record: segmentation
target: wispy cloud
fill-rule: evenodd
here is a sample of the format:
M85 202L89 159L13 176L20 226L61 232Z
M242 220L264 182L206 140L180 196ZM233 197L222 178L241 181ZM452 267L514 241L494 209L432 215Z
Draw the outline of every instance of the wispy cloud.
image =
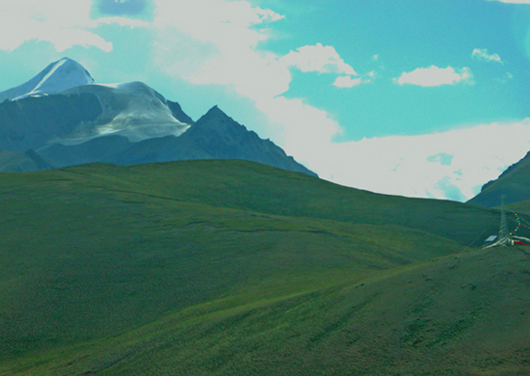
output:
M473 83L473 74L470 69L466 67L456 70L450 66L446 68L440 68L433 65L431 67L425 68L418 68L410 72L403 72L399 78L394 79L394 82L400 85L415 85L425 87L432 87L446 85L453 85L461 83Z
M487 49L481 49L475 48L472 53L472 57L478 60L489 62L496 62L502 64L504 64L499 55L495 53L496 54L489 54Z

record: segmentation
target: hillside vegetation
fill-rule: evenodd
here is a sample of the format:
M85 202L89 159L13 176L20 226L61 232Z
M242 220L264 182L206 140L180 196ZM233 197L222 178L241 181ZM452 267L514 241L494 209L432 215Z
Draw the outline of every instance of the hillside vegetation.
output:
M243 161L194 161L120 167L104 163L31 173L0 175L0 302L0 375L283 375L375 375L379 374L510 375L527 370L530 353L527 285L530 281L527 250L516 248L478 250L467 246L480 243L498 228L499 212L460 203L386 196L339 186L310 176Z

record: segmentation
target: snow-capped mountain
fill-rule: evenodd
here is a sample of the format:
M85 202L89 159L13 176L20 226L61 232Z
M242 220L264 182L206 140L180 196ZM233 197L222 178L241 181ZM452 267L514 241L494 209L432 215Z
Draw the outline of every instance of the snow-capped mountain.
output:
M126 137L130 142L138 142L149 138L181 135L193 121L182 112L179 106L169 102L162 95L143 83L139 82L116 84L96 84L88 72L78 63L70 59L66 58L51 64L34 78L22 85L2 93L10 98L1 103L0 114L0 147L8 150L17 151L30 149L39 150L55 143L70 145L83 143L95 138L113 135Z
M52 165L58 167L95 162L108 162L125 165L130 164L196 159L240 159L258 162L285 169L316 175L284 153L282 149L269 140L264 140L229 117L215 106L196 123L184 112L178 103L170 101L146 84L139 82L115 84L97 84L83 67L72 59L61 59L48 67L27 83L0 93L5 99L0 104L0 148L10 151L34 150Z
M36 96L54 94L82 85L87 85L95 82L87 70L80 64L73 60L68 58L67 57L50 64L43 70L33 78L24 84L8 90L0 92L0 103L7 99L12 100L22 99L31 96Z

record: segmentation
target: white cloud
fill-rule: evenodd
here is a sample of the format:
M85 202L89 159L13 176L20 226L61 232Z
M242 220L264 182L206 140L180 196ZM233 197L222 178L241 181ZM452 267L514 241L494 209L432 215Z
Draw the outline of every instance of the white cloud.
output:
M393 80L400 85L405 85L407 84L425 87L431 87L445 85L454 85L460 83L473 83L473 75L470 69L465 67L456 71L453 67L440 68L433 65L428 68L418 68L410 72L405 72L398 78Z
M214 84L231 86L235 92L255 100L277 96L288 90L291 77L288 69L279 63L277 55L256 49L258 44L268 38L267 30L259 29L260 25L280 20L284 17L272 11L252 6L246 1L196 0L192 2L180 0L156 0L154 57L156 65L170 75L197 84Z
M307 72L330 73L347 75L352 76L356 76L357 74L352 67L343 60L332 46L324 46L320 43L318 43L314 46L308 45L298 48L297 51L291 51L286 55L281 58L281 62L286 66L295 68L303 72Z
M364 84L370 83L374 81L376 75L374 71L373 71L362 77L353 78L352 76L338 76L334 82L333 85L338 88L350 88Z
M351 76L341 76L337 77L333 84L335 86L339 88L351 88L355 86L361 85L363 82L362 78L354 78Z
M487 49L481 49L475 48L472 53L472 57L476 59L488 62L497 62L503 64L504 64L499 55L497 54L489 54Z

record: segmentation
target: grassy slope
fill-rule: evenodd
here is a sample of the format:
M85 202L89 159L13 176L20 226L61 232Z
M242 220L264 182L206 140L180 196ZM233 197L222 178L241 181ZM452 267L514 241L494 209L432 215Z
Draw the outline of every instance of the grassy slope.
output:
M48 374L63 375L91 372L103 375L187 375L194 374L217 375L458 375L522 375L530 372L530 346L527 339L530 334L527 286L530 281L530 270L527 264L529 253L516 247L459 254L373 276L360 282L356 281L276 300L263 300L245 305L237 305L229 299L221 299L182 311L108 341L72 351ZM37 368L35 374L45 374L42 368Z
M346 327L354 327L364 317L368 329L371 321L396 309L397 315L380 329L360 331L354 339L367 347L377 334L386 348L398 351L401 345L390 333L399 328L413 299L432 295L432 291L419 289L401 297L402 273L412 273L416 279L431 260L461 252L463 246L455 241L476 238L484 226L496 226L495 212L454 203L382 196L341 187L312 178L246 162L200 161L125 167L94 165L38 173L2 175L0 181L1 216L0 223L0 334L0 374L77 374L88 372L135 374L176 374L241 374L243 367L276 367L280 371L303 374L331 352L331 373L322 368L318 374L345 374L340 364L354 355L340 342ZM367 295L352 293L361 280L371 293ZM378 297L382 294L399 301L387 308ZM403 341L405 349L416 344ZM470 233L458 229L458 222Z
M318 179L263 165L239 161L215 161L192 161L180 164L149 164L124 167L96 164L65 170L61 173L95 188L99 186L115 191L142 193L146 195L213 206L287 216L321 218L353 223L365 223L377 225L397 225L417 229L467 244L473 242L479 234L477 230L495 231L498 226L498 213L455 202L387 196L340 186Z

